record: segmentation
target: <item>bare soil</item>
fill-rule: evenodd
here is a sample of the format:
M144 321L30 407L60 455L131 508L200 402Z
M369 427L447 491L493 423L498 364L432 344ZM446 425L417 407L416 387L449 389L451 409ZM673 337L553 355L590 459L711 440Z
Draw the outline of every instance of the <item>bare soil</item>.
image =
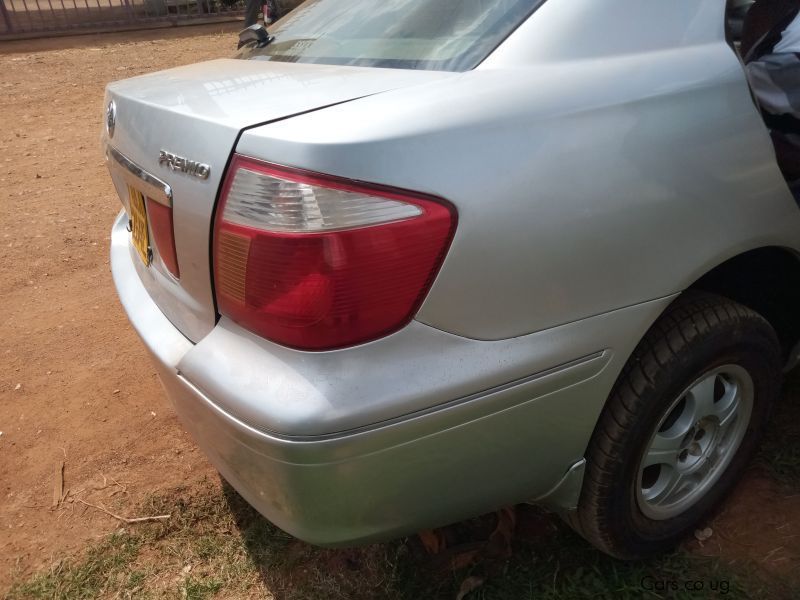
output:
M0 594L12 583L120 527L117 521L81 500L126 516L150 494L182 487L218 485L218 477L180 425L165 398L150 362L117 301L108 267L110 225L120 206L107 174L98 141L103 113L103 88L110 81L173 66L229 55L235 50L237 24L5 43L0 50L0 345ZM755 467L712 525L715 534L708 541L691 543L697 553L721 556L728 561L753 561L763 566L764 573L792 573L800 563L800 496L790 493ZM63 460L63 500L52 506Z
M116 299L108 264L110 226L120 207L109 178L99 144L104 87L108 82L155 70L232 54L235 50L238 24L4 43L0 48L0 307L0 573L0 591L15 579L116 528L119 524L100 511L68 499L77 498L124 513L149 493L217 476L181 428L167 402L150 362ZM57 509L52 508L55 472L64 460L64 491L70 495Z

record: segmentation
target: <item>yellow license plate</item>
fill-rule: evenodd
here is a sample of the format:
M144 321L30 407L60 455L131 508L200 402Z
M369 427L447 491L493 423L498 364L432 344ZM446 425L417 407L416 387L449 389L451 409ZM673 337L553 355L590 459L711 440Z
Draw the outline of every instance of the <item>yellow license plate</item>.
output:
M145 265L149 267L150 261L150 248L147 217L144 195L132 186L128 186L130 213L132 242L134 247Z

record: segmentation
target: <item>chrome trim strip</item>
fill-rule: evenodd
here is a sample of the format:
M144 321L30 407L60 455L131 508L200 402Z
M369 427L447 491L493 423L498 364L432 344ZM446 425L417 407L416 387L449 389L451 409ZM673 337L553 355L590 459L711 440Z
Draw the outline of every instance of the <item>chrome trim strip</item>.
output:
M171 187L163 181L152 175L111 146L106 147L106 155L110 167L131 185L143 192L146 196L168 207L172 207L173 195Z

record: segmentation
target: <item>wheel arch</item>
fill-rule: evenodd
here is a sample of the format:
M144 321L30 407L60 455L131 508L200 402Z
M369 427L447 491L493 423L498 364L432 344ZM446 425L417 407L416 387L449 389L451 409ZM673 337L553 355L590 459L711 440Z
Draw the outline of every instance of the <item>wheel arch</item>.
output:
M697 278L684 288L684 292L691 290L711 293L728 298L761 314L772 326L778 336L787 368L800 364L800 252L781 246L764 246L739 253L724 260ZM585 483L583 473L588 454L588 445L583 460L573 466L564 478L578 478L565 486L570 492L566 501L562 500L556 507L570 523L574 517L574 505ZM595 428L595 432L614 390L627 371L624 366L605 401ZM668 306L654 321L643 335L643 339L673 303ZM626 364L630 363L635 350L626 358Z
M790 365L798 359L797 352L800 341L800 253L789 248L777 246L766 246L744 252L734 256L717 265L697 279L687 288L716 294L731 299L761 314L774 328L781 343L784 358Z

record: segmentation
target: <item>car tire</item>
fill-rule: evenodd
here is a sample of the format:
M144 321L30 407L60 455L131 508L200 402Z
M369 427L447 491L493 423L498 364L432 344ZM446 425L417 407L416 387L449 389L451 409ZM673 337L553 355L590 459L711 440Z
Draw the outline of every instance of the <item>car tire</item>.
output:
M586 472L577 511L569 516L570 524L591 543L608 554L623 559L644 558L671 549L708 517L737 481L755 449L781 384L781 353L776 334L770 324L758 313L726 298L706 293L687 292L677 299L650 329L623 369L598 422L588 447Z

